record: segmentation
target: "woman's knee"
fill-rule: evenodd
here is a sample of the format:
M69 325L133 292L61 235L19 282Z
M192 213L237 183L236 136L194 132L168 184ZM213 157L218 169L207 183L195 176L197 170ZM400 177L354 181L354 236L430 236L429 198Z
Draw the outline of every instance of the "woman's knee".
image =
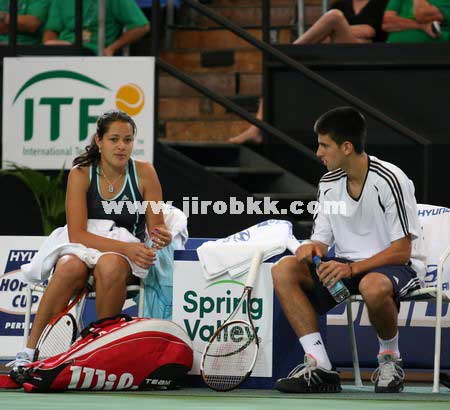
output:
M346 20L345 16L342 11L336 9L332 9L325 13L322 18L324 18L327 22L332 23L338 23Z
M64 282L65 286L76 288L82 288L84 285L88 277L89 271L86 265L77 257L73 255L63 255L58 261L56 265L54 273L52 277L52 281L59 281Z
M374 272L366 275L361 281L359 285L359 290L366 304L370 304L381 303L388 297L393 297L394 293L393 285L389 278L383 274Z
M94 271L94 275L96 283L105 283L121 285L125 285L130 271L129 263L121 256L112 254L108 254L101 257L98 261L95 267Z

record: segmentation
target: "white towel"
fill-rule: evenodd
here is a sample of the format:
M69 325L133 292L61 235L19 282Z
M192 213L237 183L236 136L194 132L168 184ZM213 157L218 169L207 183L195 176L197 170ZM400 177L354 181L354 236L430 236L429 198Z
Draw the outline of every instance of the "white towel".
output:
M90 269L94 268L101 256L108 254L117 254L125 258L130 265L133 274L140 278L145 278L148 274L148 269L144 269L138 266L123 254L112 252L102 252L96 249L88 248L81 244L70 243L68 235L67 224L66 226L55 229L45 241L30 263L21 266L21 277L25 282L35 284L40 283L48 279L59 257L69 254L73 254L83 261ZM183 212L177 208L172 206L166 205L163 210L165 224L172 235L173 241L174 249L183 249L188 237L187 222L187 218ZM94 234L116 240L130 243L135 242L140 241L126 229L122 227L117 227L114 221L110 220L90 219L87 222L87 230Z
M164 220L168 230L172 233L172 243L175 250L181 250L185 249L185 245L188 239L187 218L185 214L179 209L173 206L166 205L162 211L164 216Z
M430 205L418 204L418 215L422 227L424 252L426 259L424 262L426 266L426 276L420 278L424 283L424 285L429 287L436 286L437 280L437 267L441 256L450 244L450 209L448 208ZM450 263L448 260L443 267L443 283L450 283ZM450 289L444 286L444 294L450 298Z
M30 263L25 264L21 266L21 277L25 282L35 284L40 283L48 279L59 257L69 254L73 254L82 260L90 268L94 267L100 257L106 254L110 254L115 252L101 252L97 249L89 248L83 245L69 242L67 226L55 229L45 241ZM116 227L114 221L90 219L88 221L87 230L92 233L101 236L125 242L139 242L139 239L132 235L129 231L124 228ZM129 262L132 272L136 277L145 278L148 273L148 269L141 268L124 255L119 254Z
M243 275L248 271L255 247L259 247L263 252L263 260L267 260L274 256L284 252L287 249L294 253L300 244L292 234L292 226L291 222L284 220L267 220L226 238L221 239L214 241L209 241L201 245L197 250L197 252L203 273L206 279L210 280L227 273L233 278Z

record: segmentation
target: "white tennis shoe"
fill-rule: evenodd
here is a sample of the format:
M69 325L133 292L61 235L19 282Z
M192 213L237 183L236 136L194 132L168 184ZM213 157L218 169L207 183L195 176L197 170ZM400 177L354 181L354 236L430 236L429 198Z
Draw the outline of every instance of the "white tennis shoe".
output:
M18 352L15 359L4 366L8 367L12 367L14 371L15 370L20 369L18 368L24 367L31 363L32 363L32 358L25 352Z

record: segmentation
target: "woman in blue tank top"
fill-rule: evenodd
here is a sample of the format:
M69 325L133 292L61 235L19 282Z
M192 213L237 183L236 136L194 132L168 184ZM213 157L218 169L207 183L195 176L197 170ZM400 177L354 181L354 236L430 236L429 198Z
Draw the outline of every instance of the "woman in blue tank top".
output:
M145 213L130 213L126 201L162 201L162 191L156 171L150 163L131 159L136 126L132 118L123 112L114 110L105 113L98 119L96 132L85 152L73 161L74 166L69 174L66 197L66 210L68 231L70 242L82 244L89 248L95 248L102 252L116 252L101 256L92 272L95 279L97 317L100 319L121 313L126 294L126 285L133 282L130 265L123 255L142 268L147 269L152 265L155 259L155 250L144 246L145 225L151 234L154 245L159 249L170 244L172 237L165 225L162 213L153 213L151 206L147 206ZM91 271L79 258L73 255L65 255L58 260L52 278L41 300L33 325L26 351L30 356L43 329L50 319L66 307L71 297L83 288ZM99 236L87 231L87 219L105 219L114 220L119 227L123 227L142 241L137 243L124 242ZM103 204L109 201L123 201L124 205L119 215L113 212L106 214Z

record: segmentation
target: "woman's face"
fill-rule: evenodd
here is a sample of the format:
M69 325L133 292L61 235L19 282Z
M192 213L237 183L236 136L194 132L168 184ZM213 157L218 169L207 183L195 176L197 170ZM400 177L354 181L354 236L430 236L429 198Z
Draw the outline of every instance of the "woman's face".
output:
M133 147L134 138L132 125L127 122L117 121L111 123L107 132L106 132L101 140L96 135L96 142L101 151L101 159L113 166L121 167L126 165L131 155Z

